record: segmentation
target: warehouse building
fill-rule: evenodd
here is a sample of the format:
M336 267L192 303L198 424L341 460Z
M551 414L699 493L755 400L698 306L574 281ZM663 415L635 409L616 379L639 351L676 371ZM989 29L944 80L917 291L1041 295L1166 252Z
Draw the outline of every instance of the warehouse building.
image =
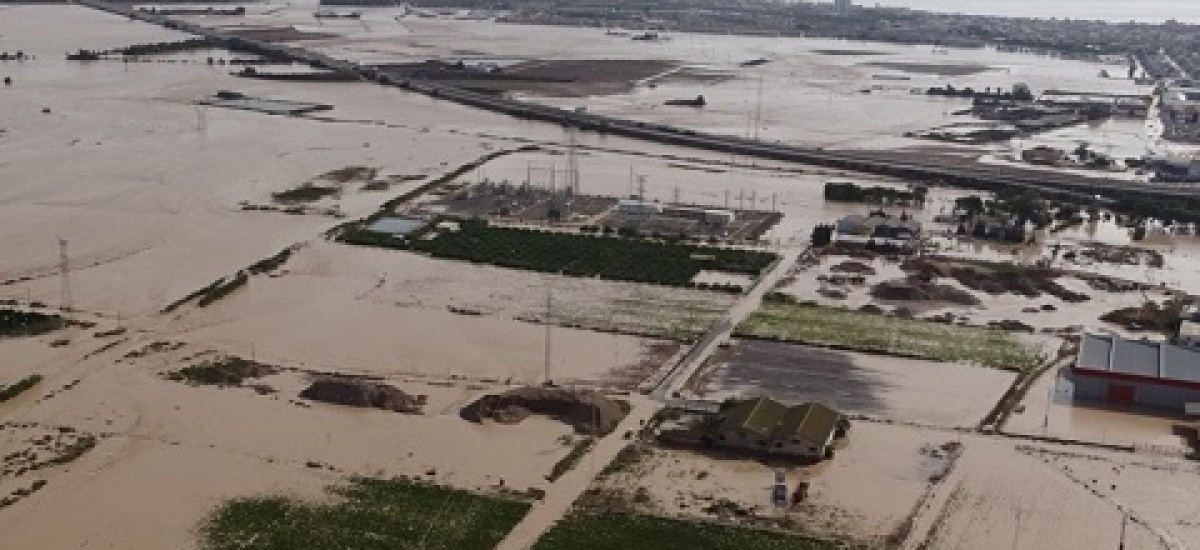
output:
M1124 339L1116 336L1086 334L1081 341L1080 350L1071 372L1075 400L1096 401L1182 412L1192 403L1200 404L1200 350L1166 343Z

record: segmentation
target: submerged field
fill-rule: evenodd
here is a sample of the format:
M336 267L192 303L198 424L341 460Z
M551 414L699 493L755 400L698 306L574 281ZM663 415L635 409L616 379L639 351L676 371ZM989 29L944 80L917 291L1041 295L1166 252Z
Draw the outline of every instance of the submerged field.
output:
M576 514L561 521L538 541L532 550L608 550L618 548L628 550L834 550L852 547L841 543L805 538L772 532L708 523L691 522L643 515L616 513Z
M468 492L399 480L356 479L346 485L329 489L340 500L330 503L310 503L279 497L264 497L233 500L221 506L201 530L203 548L210 550L292 550L412 548L458 550L483 550L493 548L528 510L529 505L521 502L477 495Z
M797 342L807 344L944 361L973 363L986 367L1018 371L1034 367L1041 357L1004 331L950 325L921 320L864 313L855 311L775 300L769 300L737 329L737 334L741 336Z

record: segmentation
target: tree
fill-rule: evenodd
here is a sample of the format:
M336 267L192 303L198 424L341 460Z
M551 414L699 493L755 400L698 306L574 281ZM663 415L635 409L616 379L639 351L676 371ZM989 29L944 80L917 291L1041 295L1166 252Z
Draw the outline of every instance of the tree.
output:
M827 224L819 224L813 230L811 240L813 246L818 247L827 246L832 243L834 230L834 226Z

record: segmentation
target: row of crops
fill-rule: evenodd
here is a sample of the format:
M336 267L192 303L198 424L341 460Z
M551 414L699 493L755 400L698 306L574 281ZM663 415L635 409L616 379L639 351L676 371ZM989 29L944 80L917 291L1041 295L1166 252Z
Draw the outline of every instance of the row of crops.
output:
M969 363L986 367L1020 372L1038 365L1043 360L1037 351L1026 346L1008 332L976 327L950 325L924 320L881 315L777 299L765 301L762 307L736 329L737 336L774 340L940 361Z
M710 523L694 522L636 514L610 512L606 513L577 513L561 521L538 541L532 550L608 550L613 549L636 550L835 550L852 548L844 543L806 538L788 534Z
M427 253L435 257L462 260L511 268L581 277L588 277L676 286L691 286L696 274L706 270L757 276L775 260L775 254L750 250L721 248L594 235L559 233L527 229L491 226L483 220L465 220L457 231L441 231L426 238L417 238L410 245L412 249ZM355 238L356 244L387 245L377 239Z

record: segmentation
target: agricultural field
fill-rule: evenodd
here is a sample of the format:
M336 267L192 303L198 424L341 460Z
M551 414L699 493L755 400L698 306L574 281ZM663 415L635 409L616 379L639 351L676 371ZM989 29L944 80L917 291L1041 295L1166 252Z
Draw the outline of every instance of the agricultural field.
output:
M330 503L310 503L279 497L261 497L232 500L219 507L201 530L202 548L209 550L292 550L300 548L317 550L419 547L423 549L482 550L493 548L530 508L527 503L401 480L380 480L359 478L328 490L340 500Z
M693 280L701 271L714 271L757 276L776 259L773 253L621 238L601 235L585 235L491 226L480 220L460 221L458 230L439 230L419 236L410 244L411 248L438 258L455 259L504 267L579 277L597 277L605 279L677 286L693 286ZM358 231L349 233L345 240L353 244L388 245L367 232ZM723 290L742 290L736 287L719 286Z
M950 362L964 362L997 369L1020 371L1031 368L1041 362L1041 356L1004 331L950 325L915 319L880 315L773 299L765 302L762 308L736 329L739 336L801 343L819 346Z
M693 522L644 515L609 512L596 514L579 513L562 520L538 541L532 550L607 550L618 548L629 550L831 550L853 548L845 544L739 527L709 523Z

